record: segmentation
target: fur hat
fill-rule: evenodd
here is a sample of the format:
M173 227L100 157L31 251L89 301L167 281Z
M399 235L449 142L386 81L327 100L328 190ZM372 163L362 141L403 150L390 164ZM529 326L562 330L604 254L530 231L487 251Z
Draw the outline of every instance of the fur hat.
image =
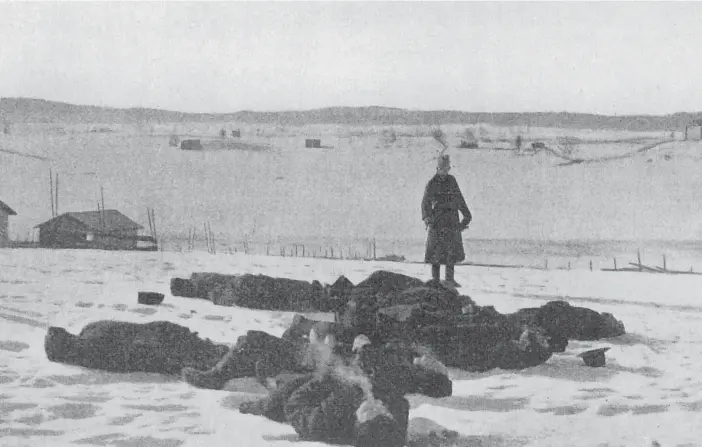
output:
M450 160L450 156L447 154L440 154L437 160L437 169L451 168Z
M354 339L352 347L352 352L356 352L362 348L363 346L370 345L371 343L370 339L365 335L364 334L360 334Z
M382 415L392 418L394 418L382 401L376 399L364 401L359 407L356 412L356 417L359 423L363 423Z
M431 356L425 354L419 357L417 357L413 360L413 364L421 367L428 370L444 375L448 376L449 372L447 367L437 359Z

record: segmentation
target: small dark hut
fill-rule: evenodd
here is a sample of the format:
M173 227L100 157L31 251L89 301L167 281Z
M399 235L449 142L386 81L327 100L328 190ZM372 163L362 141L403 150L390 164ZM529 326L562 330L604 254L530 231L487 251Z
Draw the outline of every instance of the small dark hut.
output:
M532 142L531 144L531 148L535 150L539 150L546 149L546 146L544 142Z
M305 142L305 147L308 148L321 148L321 140L319 139L306 139Z
M203 147L200 140L198 139L187 139L189 140L185 140L181 141L180 146L181 150L203 150Z
M685 131L684 138L686 140L693 140L697 141L702 140L702 120L698 119L697 120L693 120L691 124L685 127Z
M14 216L18 214L15 211L7 205L0 200L0 248L5 247L9 245L9 235L8 228L9 216Z
M103 211L71 212L62 214L36 226L39 230L39 246L43 248L96 249L115 250L138 250L138 241L156 243L152 236L140 236L138 231L144 228L117 210L105 210Z
M236 129L231 131L231 136L234 138L239 138L241 137L241 133L240 129Z
M477 149L478 145L477 141L471 141L461 140L460 144L459 144L458 148L471 149Z

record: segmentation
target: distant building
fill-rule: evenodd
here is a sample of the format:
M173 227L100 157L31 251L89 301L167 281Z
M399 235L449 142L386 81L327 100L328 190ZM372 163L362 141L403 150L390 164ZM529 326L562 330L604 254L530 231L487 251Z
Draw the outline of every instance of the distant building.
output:
M7 205L4 202L0 201L0 248L5 247L9 245L9 235L8 231L9 223L9 216L14 216L18 214L15 211Z
M319 139L306 139L305 142L305 147L308 148L321 148L321 140Z
M702 123L700 120L696 120L691 124L685 127L685 140L695 140L697 141L702 140Z
M62 214L36 226L39 230L39 246L45 248L74 248L120 250L136 250L138 241L146 238L137 234L143 227L116 210L103 210L105 211L70 212Z
M187 139L180 142L180 148L183 150L201 150L204 148L203 147L200 140L198 139Z

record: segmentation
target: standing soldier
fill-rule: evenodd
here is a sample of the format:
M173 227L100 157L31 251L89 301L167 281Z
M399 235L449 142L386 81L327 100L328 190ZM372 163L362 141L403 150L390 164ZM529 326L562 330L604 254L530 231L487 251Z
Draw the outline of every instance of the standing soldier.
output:
M440 283L440 265L445 265L445 277L447 285L458 288L462 286L455 281L454 274L454 265L464 260L465 256L461 232L467 228L472 219L471 213L466 203L454 176L449 175L450 165L450 157L444 154L439 157L436 173L426 186L421 206L423 219L428 229L425 256L425 262L432 265L432 282L436 284ZM463 220L459 221L459 210L463 216Z
M518 154L522 154L522 139L521 135L518 135L516 138L515 143L516 149Z

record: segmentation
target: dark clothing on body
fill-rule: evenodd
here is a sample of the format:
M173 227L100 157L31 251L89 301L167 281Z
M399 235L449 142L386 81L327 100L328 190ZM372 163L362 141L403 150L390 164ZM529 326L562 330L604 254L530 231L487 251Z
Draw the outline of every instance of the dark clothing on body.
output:
M428 237L426 245L425 262L435 265L437 264L452 265L465 260L465 255L461 232L472 220L472 216L454 176L450 175L442 176L436 174L426 186L421 206L422 212L422 219L429 219ZM459 220L459 210L463 216L463 221Z
M295 430L302 440L339 444L348 444L360 447L372 446L401 447L406 439L409 410L409 403L401 394L374 389L374 397L381 400L392 415L392 419L383 421L385 426L378 426L379 421L359 422L356 417L356 411L366 398L360 386L341 380L332 373L314 374L290 376L278 382L278 387L269 397L241 404L240 413L260 415L279 422L288 422Z

